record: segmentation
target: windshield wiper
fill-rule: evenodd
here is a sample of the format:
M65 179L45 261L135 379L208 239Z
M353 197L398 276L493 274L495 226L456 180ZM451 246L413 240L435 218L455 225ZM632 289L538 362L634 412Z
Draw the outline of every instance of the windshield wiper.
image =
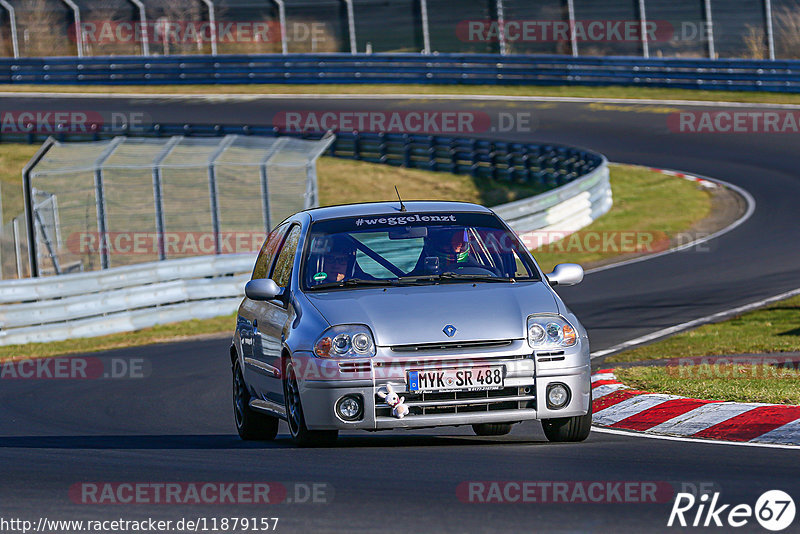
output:
M517 280L507 277L500 277L488 274L465 274L450 272L431 275L407 276L398 278L398 283L411 283L429 281L445 281L450 280L467 281L496 282L513 283Z
M342 281L324 283L310 287L309 290L315 290L339 287L375 286L380 286L393 285L395 280L370 280L353 278Z

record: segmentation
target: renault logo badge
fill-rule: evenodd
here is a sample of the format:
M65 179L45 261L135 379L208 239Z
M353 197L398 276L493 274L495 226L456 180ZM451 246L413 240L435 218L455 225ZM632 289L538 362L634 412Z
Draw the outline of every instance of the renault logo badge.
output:
M449 324L443 328L443 332L449 337L453 337L456 334L457 330L453 325Z

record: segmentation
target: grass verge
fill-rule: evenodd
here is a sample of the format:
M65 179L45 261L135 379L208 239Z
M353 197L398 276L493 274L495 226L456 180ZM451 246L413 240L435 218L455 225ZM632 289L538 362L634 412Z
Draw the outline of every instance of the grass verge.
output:
M534 187L516 184L499 183L492 180L412 169L399 168L335 158L321 158L318 165L318 177L321 204L334 204L395 199L394 185L398 184L405 199L460 200L491 206L536 194L538 190ZM586 230L596 232L632 229L643 230L683 230L708 211L708 194L699 190L690 182L669 177L641 168L612 164L611 171L614 206L611 211ZM132 332L99 337L69 340L58 342L0 347L0 359L38 357L98 351L180 339L190 336L232 332L234 321L233 315L219 318L172 323ZM21 169L37 149L36 145L14 144L0 144L0 186L2 190L4 218L8 219L22 212ZM561 251L556 245L554 251L537 251L536 256L545 270L562 261L588 262L613 257L614 250L602 253L584 252L566 247Z
M797 323L800 312L800 295L719 323L705 325L693 330L675 335L662 341L613 355L605 359L606 363L624 362L668 358L756 353L800 352L800 328Z
M800 371L793 369L755 367L742 365L706 366L701 365L681 367L635 367L614 370L617 377L628 385L649 392L656 392L709 400L744 402L757 402L796 405L800 404Z
M164 342L176 341L197 336L219 334L232 334L236 320L234 314L208 319L196 319L174 323L160 325L135 331L89 338L81 338L45 343L32 343L17 345L0 346L0 361L54 356L102 351L120 348L140 346Z
M283 94L362 94L366 95L387 94L458 95L532 96L598 98L599 91L597 87L568 86L522 86L448 85L380 84L335 84L329 85L251 84L143 85L125 86L0 84L0 92L53 92L76 93L204 94L235 94L258 95ZM734 102L800 104L800 94L786 94L765 92L733 91L714 91L662 88L615 86L606 86L601 89L603 98L715 101Z

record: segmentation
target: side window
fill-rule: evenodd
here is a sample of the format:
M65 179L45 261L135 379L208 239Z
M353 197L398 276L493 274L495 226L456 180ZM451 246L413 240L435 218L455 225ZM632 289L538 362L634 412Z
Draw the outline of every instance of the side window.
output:
M283 236L286 230L287 225L285 224L278 227L271 232L265 241L257 258L251 279L265 279L268 275L268 271Z
M273 269L271 277L279 287L288 287L291 279L292 268L299 241L300 233L300 226L294 226L290 231L278 256Z

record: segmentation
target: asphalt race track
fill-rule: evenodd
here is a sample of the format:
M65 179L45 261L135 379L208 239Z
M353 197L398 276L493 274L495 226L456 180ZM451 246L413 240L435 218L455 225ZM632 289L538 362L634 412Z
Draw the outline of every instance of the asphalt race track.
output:
M102 358L143 358L149 366L144 379L67 381L3 380L0 392L0 514L4 517L67 519L114 518L280 517L279 531L345 531L386 529L424 531L618 531L665 530L674 494L655 503L540 503L486 504L461 502L456 489L466 481L649 481L668 484L676 490L703 483L721 492L720 502L753 505L763 491L779 488L800 499L800 464L797 450L649 439L629 434L593 433L584 444L547 444L538 423L518 425L508 437L478 438L467 428L345 435L335 449L293 449L284 427L276 443L242 443L235 434L231 411L227 339L218 339L152 346L93 355ZM594 351L655 331L797 288L800 277L800 227L796 203L800 195L796 137L789 134L674 134L667 126L668 115L685 108L671 104L600 104L585 102L517 102L348 99L192 99L74 97L63 99L13 97L0 99L3 109L145 112L148 120L169 122L270 124L276 112L290 110L482 110L494 117L500 112L533 112L535 131L494 133L498 138L557 142L599 150L612 161L671 168L722 179L748 190L756 200L756 211L745 224L702 247L590 274L580 286L559 291L588 328ZM202 482L266 481L326 484L328 503L288 503L269 506L113 505L75 504L70 498L69 487L82 482ZM744 530L761 528L753 519ZM691 106L692 111L722 109Z

